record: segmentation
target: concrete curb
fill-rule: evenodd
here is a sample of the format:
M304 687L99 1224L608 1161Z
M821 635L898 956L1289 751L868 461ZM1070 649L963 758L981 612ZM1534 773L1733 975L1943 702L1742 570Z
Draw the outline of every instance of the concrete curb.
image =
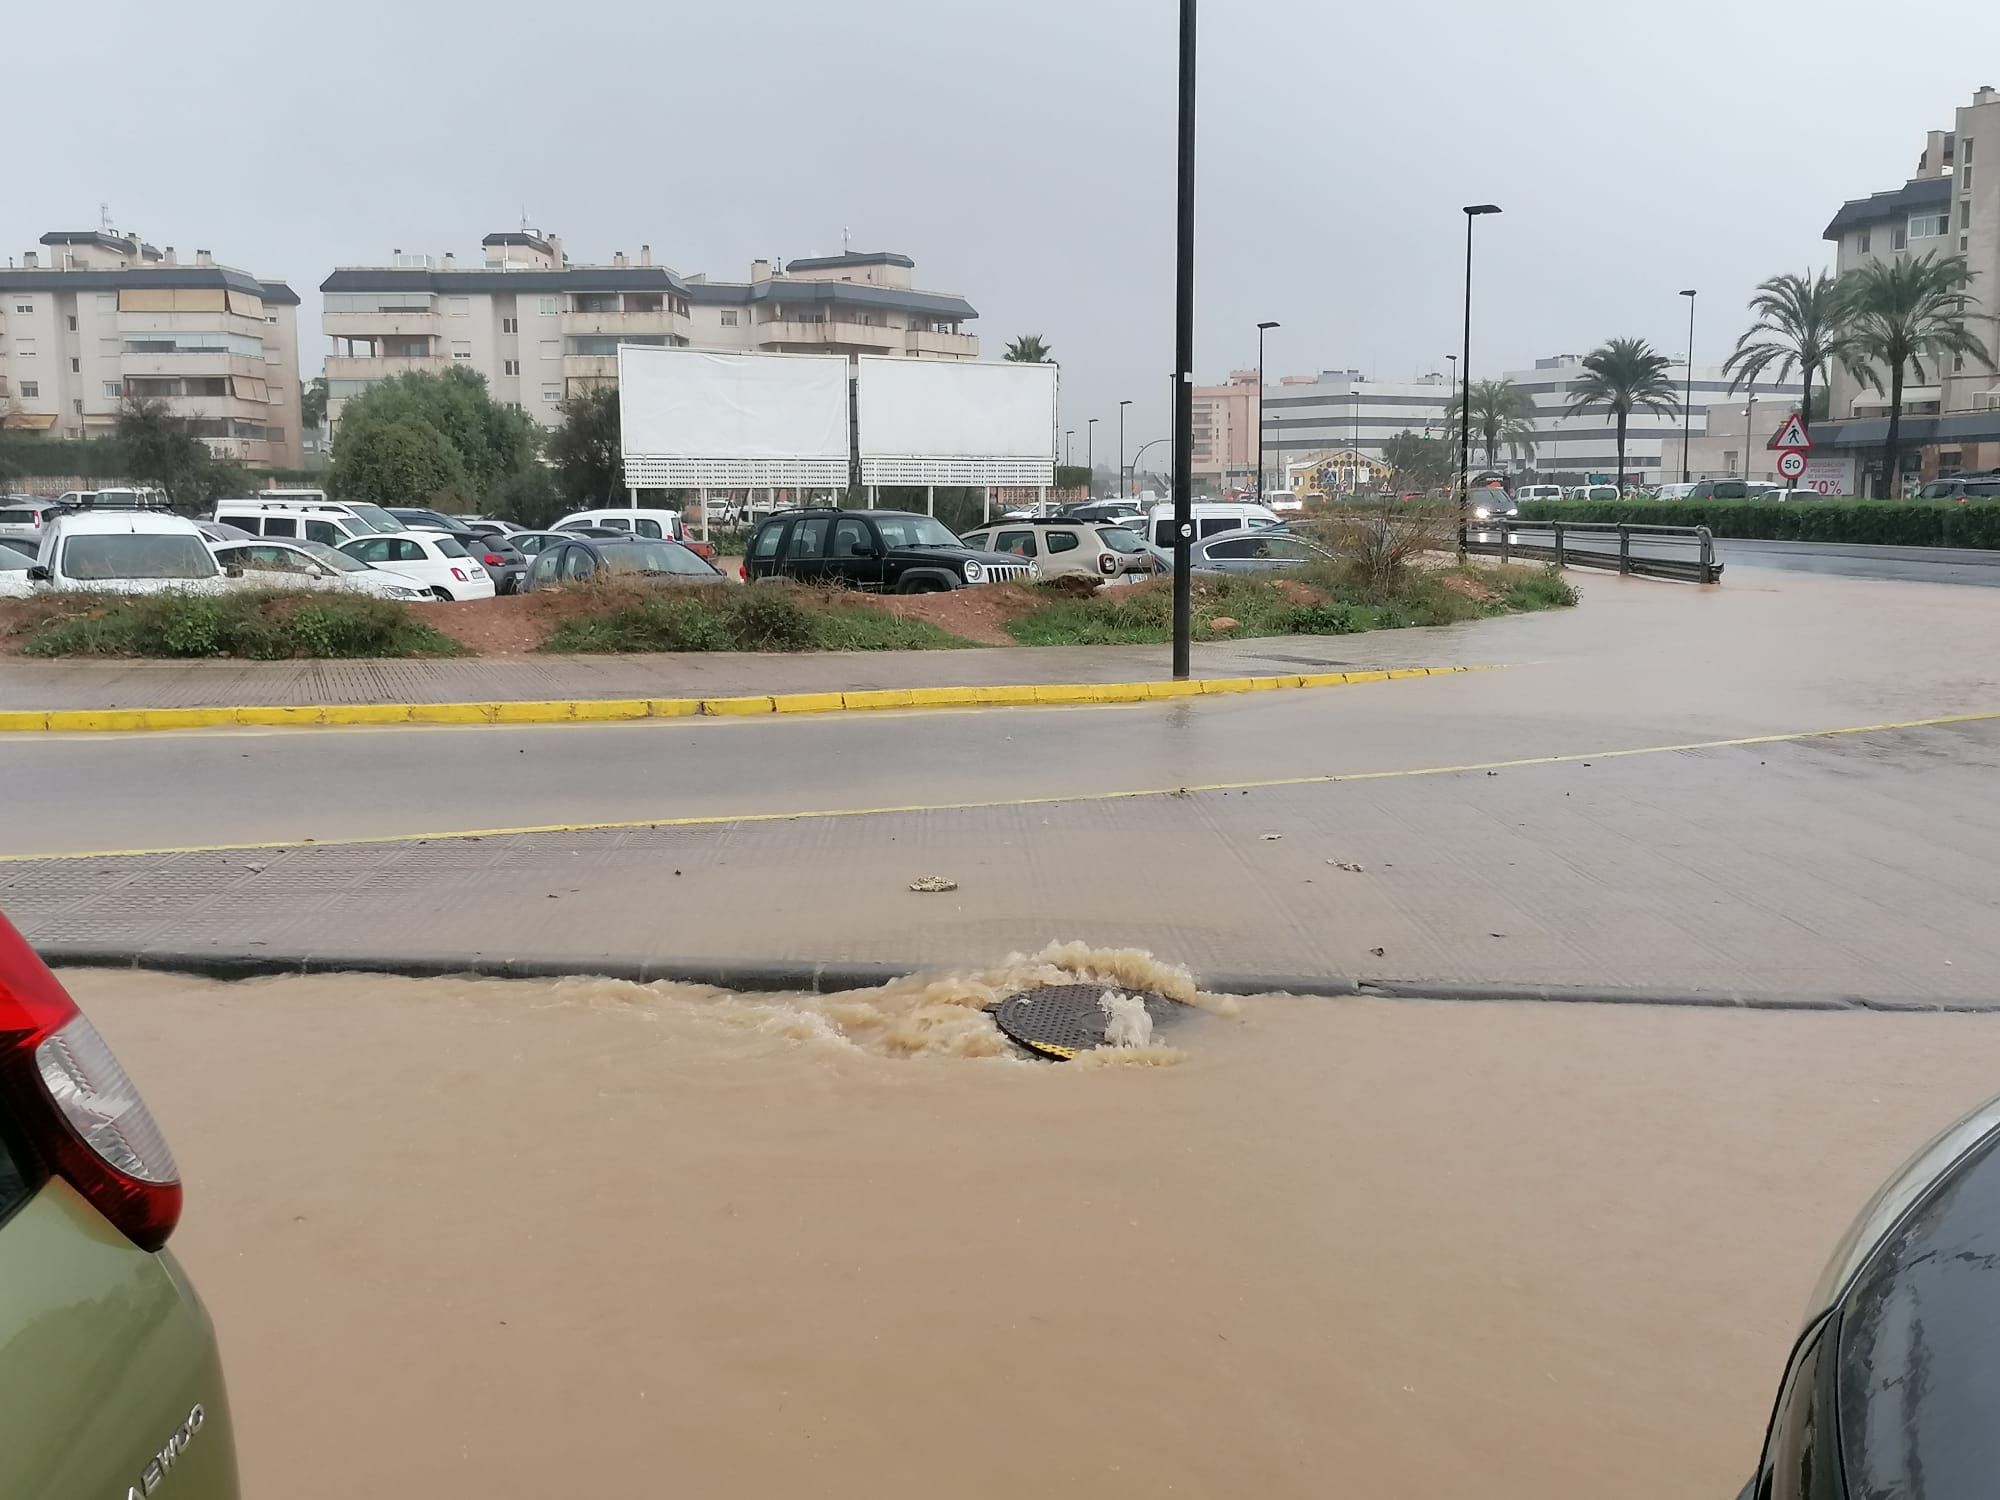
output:
M800 992L822 995L873 988L922 970L924 966L840 961L649 960L517 958L470 952L401 956L348 952L284 953L246 949L181 950L56 942L33 944L51 967L129 969L228 980L312 974L374 974L413 978L464 976L504 979L549 979L583 975L641 982L679 982L745 993ZM2000 1013L2000 1001L1776 992L1598 988L1525 984L1364 980L1322 976L1219 974L1200 981L1209 993L1472 1003L1549 1003L1821 1012Z
M433 703L328 704L324 705L0 711L0 732L134 732L229 727L344 727L394 725L525 725L674 718L817 714L876 710L1133 703L1190 697L1353 685L1500 669L1497 665L1468 665L1309 674L1107 683L930 687L741 696Z

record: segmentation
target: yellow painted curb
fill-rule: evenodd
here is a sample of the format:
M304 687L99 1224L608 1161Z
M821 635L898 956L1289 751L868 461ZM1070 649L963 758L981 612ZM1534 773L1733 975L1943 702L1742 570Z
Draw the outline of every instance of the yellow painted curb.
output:
M1195 696L1247 694L1281 689L1331 687L1501 669L1497 664L1291 675L1113 683L965 686L699 698L511 701L507 702L343 704L281 706L0 711L0 732L131 732L236 727L346 727L392 725L536 725L572 722L612 722L656 718L797 715L880 710L1134 703Z

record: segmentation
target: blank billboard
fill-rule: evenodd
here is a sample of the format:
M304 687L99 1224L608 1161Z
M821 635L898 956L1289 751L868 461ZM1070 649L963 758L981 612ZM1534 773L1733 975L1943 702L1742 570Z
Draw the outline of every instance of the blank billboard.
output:
M847 484L849 476L848 360L841 356L728 353L647 346L620 346L618 355L622 441L627 485L644 488L699 486L723 488Z
M981 363L864 357L859 360L857 396L858 440L864 483L1039 486L1052 484L1058 369L1052 364Z

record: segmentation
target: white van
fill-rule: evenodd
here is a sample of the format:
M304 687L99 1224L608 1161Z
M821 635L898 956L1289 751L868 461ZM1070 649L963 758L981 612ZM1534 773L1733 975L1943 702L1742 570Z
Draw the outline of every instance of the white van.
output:
M142 509L70 512L58 515L44 529L36 564L29 572L30 582L52 589L119 594L148 594L168 592L217 593L245 585L217 562L196 524L180 517Z
M1265 505L1250 502L1196 502L1190 508L1195 529L1194 542L1224 531L1279 524L1280 517ZM1154 546L1170 550L1174 547L1174 506L1170 501L1152 505L1148 513L1146 537Z
M405 525L380 506L362 502L328 502L319 491L266 491L252 496L218 500L212 519L217 523L234 526L251 535L317 542L334 547L358 537L403 532Z
M1548 484L1533 484L1517 487L1514 498L1517 505L1535 502L1561 502L1564 498L1564 490L1560 485Z
M585 528L606 528L627 531L646 538L685 541L686 535L680 512L669 509L619 507L574 513L558 520L552 530L577 530Z

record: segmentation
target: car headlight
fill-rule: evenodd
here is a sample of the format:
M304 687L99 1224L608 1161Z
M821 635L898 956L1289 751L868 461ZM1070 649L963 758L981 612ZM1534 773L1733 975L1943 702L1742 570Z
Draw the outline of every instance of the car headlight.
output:
M387 597L398 599L414 600L429 597L423 591L401 586L391 586L387 591Z
M1482 520L1489 519L1491 514L1488 508L1482 506L1476 508L1474 513L1476 518Z
M985 566L976 561L966 561L963 571L964 580L968 583L981 583L985 577Z
M1032 578L1038 578L1042 575L1042 570L1038 562L1032 561L1028 564L1027 573Z

